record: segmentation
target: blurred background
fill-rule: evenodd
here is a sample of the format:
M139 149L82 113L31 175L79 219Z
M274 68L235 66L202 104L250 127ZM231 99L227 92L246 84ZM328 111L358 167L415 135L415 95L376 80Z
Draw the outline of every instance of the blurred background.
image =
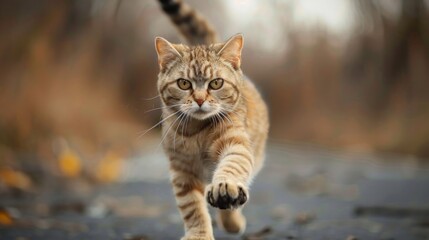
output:
M167 171L152 173L150 167L159 164L165 166L161 148L157 148L160 141L160 128L146 131L160 120L160 104L156 89L158 67L153 41L157 35L176 43L184 41L155 1L143 0L94 0L30 1L0 1L0 194L20 194L37 189L38 184L53 179L84 179L85 183L99 183L138 178L146 174L153 178L166 177ZM423 165L429 156L429 0L232 0L206 1L188 0L186 2L206 16L224 40L240 31L245 37L242 69L257 85L269 105L271 125L269 145L284 146L305 146L349 153L397 156Z
M313 1L274 0L261 2L248 0L199 2L190 0L189 4L203 13L214 25L223 40L238 32L243 32L246 41L243 56L243 70L259 86L270 108L271 126L270 141L282 143L297 143L312 144L338 149L378 153L386 152L413 156L424 159L429 157L429 26L428 0L348 1L339 0ZM162 13L156 1L127 0L77 1L2 1L0 9L0 85L0 160L2 164L11 164L17 160L32 156L32 161L50 162L56 159L66 147L94 163L108 152L123 157L141 150L150 138L159 134L159 128L141 136L150 126L160 121L160 111L146 112L161 106L155 89L158 69L153 43L154 36L162 36L175 43L182 41L169 19Z

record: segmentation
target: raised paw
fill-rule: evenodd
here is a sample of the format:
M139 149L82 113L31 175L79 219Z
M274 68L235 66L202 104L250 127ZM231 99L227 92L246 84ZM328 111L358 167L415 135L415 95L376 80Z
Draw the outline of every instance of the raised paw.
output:
M233 209L237 208L247 202L248 196L248 191L246 187L241 184L231 182L227 181L219 181L208 185L206 188L206 193L205 193L207 201L211 206L221 209Z

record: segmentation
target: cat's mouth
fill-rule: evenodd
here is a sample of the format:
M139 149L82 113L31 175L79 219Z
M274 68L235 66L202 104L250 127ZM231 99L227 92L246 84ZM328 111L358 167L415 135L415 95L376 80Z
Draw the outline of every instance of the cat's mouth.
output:
M209 112L205 110L204 110L201 108L198 109L193 112L196 114L205 114Z
M208 111L201 108L195 110L190 114L193 118L197 119L202 120L209 118L212 114L213 116L213 111Z

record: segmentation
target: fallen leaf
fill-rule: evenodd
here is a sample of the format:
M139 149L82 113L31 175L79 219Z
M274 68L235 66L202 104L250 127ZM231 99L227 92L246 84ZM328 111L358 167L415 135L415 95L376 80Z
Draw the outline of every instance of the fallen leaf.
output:
M108 152L105 157L101 160L96 173L97 179L103 182L110 182L115 181L120 177L120 173L122 168L122 158L120 157L116 154L112 152Z
M10 187L11 188L15 188L23 190L27 190L31 188L32 184L32 182L30 178L24 173L10 168L5 168L0 170L0 181L4 182L6 186Z
M60 155L58 161L59 159L59 167L62 174L68 177L76 177L80 174L82 169L81 162L81 161L77 154L72 151L69 149L65 149Z
M7 211L1 210L0 211L0 224L3 225L9 225L13 224L13 220L9 213Z

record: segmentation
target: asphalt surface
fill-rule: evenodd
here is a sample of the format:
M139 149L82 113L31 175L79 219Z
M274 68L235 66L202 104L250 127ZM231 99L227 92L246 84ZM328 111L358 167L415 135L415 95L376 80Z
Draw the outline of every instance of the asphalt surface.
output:
M216 239L251 239L342 240L362 239L367 240L420 240L429 239L429 169L412 158L397 156L388 156L376 157L372 155L352 154L325 150L307 146L282 146L271 144L267 151L267 160L264 168L255 180L250 191L250 200L243 209L249 223L246 232L240 236L226 234L214 226ZM14 219L11 224L0 225L0 240L100 239L125 239L129 240L158 239L179 239L183 234L183 228L168 180L167 161L160 150L143 154L131 159L123 171L123 176L118 183L103 185L94 185L85 180L71 180L63 179L49 180L41 190L33 193L1 195L0 208Z

